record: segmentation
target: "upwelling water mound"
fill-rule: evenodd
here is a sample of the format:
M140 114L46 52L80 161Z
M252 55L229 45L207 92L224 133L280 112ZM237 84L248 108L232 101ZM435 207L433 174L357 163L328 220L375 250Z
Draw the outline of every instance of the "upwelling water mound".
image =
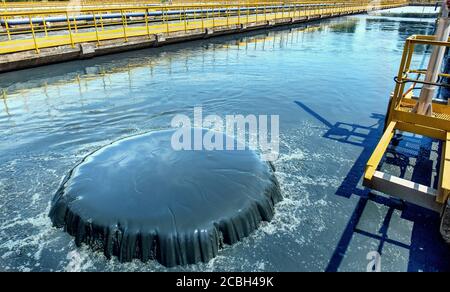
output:
M270 221L274 214L274 205L282 199L279 185L275 177L273 165L260 160L258 154L251 150L190 150L174 151L170 144L174 129L149 133L120 140L89 155L65 177L52 202L52 207L49 215L55 227L62 227L73 236L78 247L84 242L95 249L103 250L106 257L117 256L122 263L137 258L145 261L154 259L166 266L183 265L210 261L224 244L232 244L244 238L257 228L261 221ZM196 130L204 134L206 130L192 129L192 136ZM220 134L224 141L230 137Z

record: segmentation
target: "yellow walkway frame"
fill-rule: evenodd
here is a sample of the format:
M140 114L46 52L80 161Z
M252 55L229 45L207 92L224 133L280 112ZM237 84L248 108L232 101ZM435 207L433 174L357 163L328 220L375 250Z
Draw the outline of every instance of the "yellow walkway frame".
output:
M415 35L408 38L405 45L399 70L396 80L396 86L391 98L386 119L386 128L382 137L366 165L363 184L368 187L424 207L440 212L450 195L450 103L444 103L436 101L432 102L433 112L432 116L419 115L412 111L417 102L417 97L413 96L415 85L424 83L423 77L427 71L410 69L411 62L415 47L426 45L450 47L450 41L442 42L434 41L434 36L423 36ZM396 130L404 131L429 137L443 141L443 145L441 157L439 186L437 190L420 184L387 174L377 170L382 159ZM412 86L405 90L407 83L412 83ZM440 74L441 77L450 77L448 74ZM415 78L409 77L415 74ZM443 84L434 84L438 86Z

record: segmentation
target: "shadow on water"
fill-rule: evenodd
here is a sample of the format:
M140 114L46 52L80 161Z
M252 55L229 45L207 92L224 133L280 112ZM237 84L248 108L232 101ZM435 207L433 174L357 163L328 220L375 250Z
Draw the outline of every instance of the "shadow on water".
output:
M386 243L409 251L407 271L450 271L450 249L442 239L439 232L440 216L436 213L414 205L373 193L369 189L362 187L359 183L364 172L365 166L383 131L384 115L373 113L371 117L376 121L370 126L338 122L333 125L328 120L300 101L294 101L299 107L325 125L329 129L322 137L343 143L361 147L362 151L338 188L335 194L348 199L354 194L360 198L347 224L328 264L326 271L331 272L338 271L345 257L352 240L355 234L367 237L378 242L377 252L382 255ZM395 137L399 140L388 148L382 164L397 166L400 178L407 176L407 167L415 165L411 179L428 185L433 184L430 175L434 174L429 168L431 151L425 150L431 146L431 139L420 137L411 137ZM368 232L358 227L365 209L370 201L388 208L378 232ZM410 242L406 243L388 236L390 225L395 211L401 211L401 218L413 223ZM406 152L398 148L408 148Z

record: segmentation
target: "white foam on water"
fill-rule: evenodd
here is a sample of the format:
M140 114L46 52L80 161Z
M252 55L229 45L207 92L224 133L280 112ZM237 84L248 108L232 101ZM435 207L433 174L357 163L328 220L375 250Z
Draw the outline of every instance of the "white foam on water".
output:
M311 234L324 231L326 226L321 209L328 205L326 199L310 193L311 186L318 186L326 188L338 186L340 182L339 177L322 174L313 178L303 173L308 164L333 158L337 162L342 158L323 154L310 153L301 147L302 141L311 136L317 136L318 127L303 127L306 131L299 131L281 138L283 149L278 160L274 163L277 170L276 174L284 199L276 205L276 212L271 222L262 222L259 228L248 237L232 246L226 246L220 251L218 256L209 262L185 267L176 267L169 270L203 271L258 271L273 270L273 262L260 257L274 241L279 242L288 241L300 246L310 243L314 238ZM61 179L61 171L53 168L47 168L43 161L50 161L55 158L44 159L40 157L32 160L36 163L26 176L32 179L29 190L14 195L24 203L24 208L33 212L18 212L14 218L3 221L0 225L0 232L10 232L17 229L22 230L20 234L0 242L0 250L6 260L21 256L23 265L12 267L9 261L2 269L8 268L15 270L43 270L42 263L46 261L43 255L45 250L45 256L55 255L58 265L52 264L49 270L77 271L97 270L114 271L163 271L168 270L154 260L146 263L135 260L129 263L120 263L114 256L111 260L106 259L102 252L94 251L84 244L81 248L74 247L73 238L53 227L48 217L50 202L42 210L43 202L49 202L53 193ZM76 157L71 157L72 163L90 152L85 148L76 150ZM49 187L42 184L49 181L54 181L51 194L47 194ZM290 257L298 257L297 251L285 250L285 254ZM11 161L7 168L17 173L15 161ZM0 179L0 187L5 185L5 181ZM34 194L25 198L22 193ZM41 174L33 178L32 174L37 172ZM311 217L311 210L315 210L315 215ZM69 246L60 247L61 243ZM24 182L15 182L20 185ZM22 254L25 249L27 254Z
M298 149L296 151L287 155L283 155L282 153L277 161L278 164L282 162L284 162L294 160L304 160L306 157L304 152Z
M86 246L81 247L83 248L73 250L68 253L66 258L69 262L68 263L64 269L64 271L69 272L76 272L85 271L93 267L93 263L89 258L89 252L86 252Z
M8 239L0 244L0 251L5 252L5 257L14 256L20 253L27 248L31 248L34 252L33 254L29 253L28 256L34 258L34 260L39 261L43 250L52 242L51 236L54 232L50 221L47 215L50 208L50 202L45 210L45 211L34 217L24 218L19 217L5 222L0 225L1 230L11 229L30 228L38 233L32 232L24 236L18 237L12 237Z
M280 155L279 159L274 163L277 170L276 175L280 183L283 196L283 200L276 205L276 211L274 217L271 222L263 222L257 230L248 238L232 246L225 247L220 253L220 255L205 265L199 264L192 270L205 270L209 271L226 270L244 270L249 271L270 270L271 263L266 261L257 261L257 264L248 260L239 258L235 253L239 250L245 250L246 257L254 259L247 254L256 249L255 245L257 246L262 245L275 238L286 238L298 245L303 245L314 239L307 233L303 234L300 229L307 223L311 232L324 232L327 224L323 218L327 218L320 209L329 205L325 198L316 199L312 199L310 194L306 188L308 185L328 187L336 187L340 185L341 181L338 177L332 177L325 175L312 178L302 175L300 171L302 164L309 160L324 159L321 155L313 155L303 150L296 148L290 148L287 153ZM297 251L286 251L286 253L293 257L298 257ZM311 217L307 210L316 210L316 215ZM257 251L253 253L255 258L261 257Z
M35 193L31 198L32 202L31 203L32 205L36 204L41 197L41 194L39 193Z

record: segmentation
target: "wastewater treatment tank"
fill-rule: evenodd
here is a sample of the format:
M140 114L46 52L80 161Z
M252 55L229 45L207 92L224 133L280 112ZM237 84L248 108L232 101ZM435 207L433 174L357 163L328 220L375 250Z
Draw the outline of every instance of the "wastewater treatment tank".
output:
M382 271L450 271L450 250L441 238L439 214L416 208L404 210L360 197L364 192L359 181L368 158L382 134L383 121L389 95L393 88L392 78L397 74L405 39L412 34L431 34L434 27L433 19L414 20L400 18L357 15L238 35L232 35L152 49L132 52L2 74L1 87L7 90L7 98L0 101L0 130L2 134L0 145L0 255L0 269L6 271L178 271L182 272L201 271L367 271L367 253L382 247ZM280 116L280 156L274 163L283 196L270 223L263 222L251 235L238 243L220 250L218 256L206 264L179 266L168 269L155 260L120 263L115 255L110 260L86 244L78 249L72 237L61 229L53 228L49 217L49 205L64 176L88 154L120 138L169 127L173 116L179 113L192 116L192 106L203 105L203 115L250 114L276 114ZM438 156L439 148L434 144L414 140L402 140L408 146L386 169L398 175L407 159L417 159L428 167L428 158ZM329 90L323 90L323 79L335 80L337 75L343 77ZM396 236L397 245L386 243L384 234ZM354 74L369 69L375 74ZM419 65L423 57L420 53L415 60ZM355 218L360 223L354 230ZM361 96L361 88L368 89ZM300 101L307 109L294 102ZM270 72L260 68L273 68Z
M171 146L171 138L176 130L164 130L131 137L117 141L90 154L68 173L54 197L49 215L55 227L62 227L74 237L77 247L84 243L97 250L103 251L106 257L117 256L122 263L136 258L145 261L154 259L168 267L208 261L216 256L223 244L232 244L244 238L257 228L260 222L271 220L274 214L274 205L281 200L280 189L271 164L261 160L256 152L251 150L174 150ZM208 130L192 129L203 133ZM225 134L220 134L225 142Z

